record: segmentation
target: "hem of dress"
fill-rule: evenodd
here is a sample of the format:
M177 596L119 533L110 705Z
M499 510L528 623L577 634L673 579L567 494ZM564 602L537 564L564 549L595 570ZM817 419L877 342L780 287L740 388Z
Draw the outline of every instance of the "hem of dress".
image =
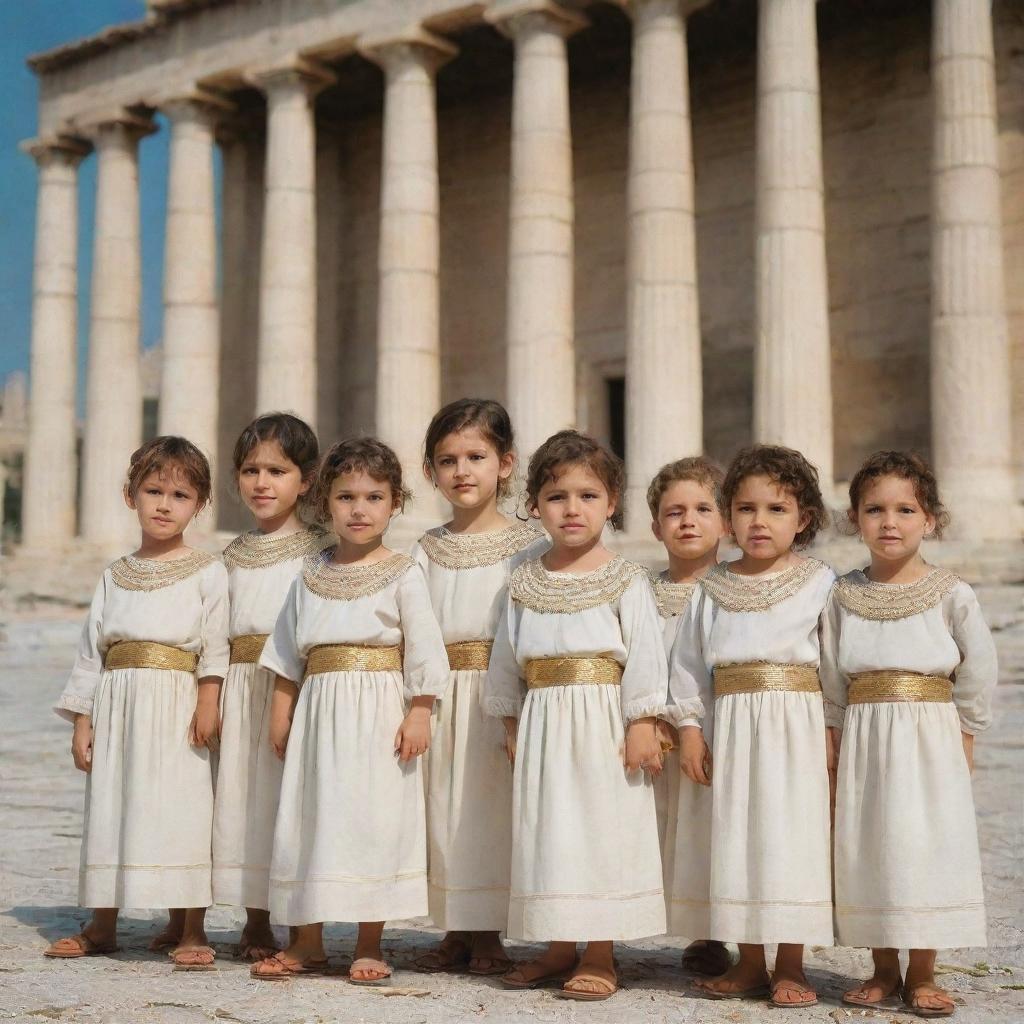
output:
M155 909L207 907L212 904L211 866L175 867L120 865L112 867L84 867L80 873L79 903L84 908Z
M511 896L507 932L508 939L528 941L628 941L666 934L666 917L663 890L655 890L644 894L572 895L564 894Z
M667 934L676 937L684 937L692 941L698 939L707 939L711 936L710 905L709 901L674 900L670 898L667 901Z
M269 895L271 921L277 924L295 926L321 921L349 922L399 920L426 917L428 913L426 872L418 872L376 881L301 880L291 881L271 880Z
M712 900L710 910L710 930L725 942L760 944L775 943L788 943L832 947L835 942L833 926L833 911L831 900L811 904L789 903L783 900L771 901L741 901L725 903Z
M843 909L836 912L836 927L837 941L845 946L883 948L919 949L984 948L988 946L986 920L983 906L960 908L893 909L889 911L869 908L862 910Z
M222 868L214 867L212 877L213 903L224 906L243 907L248 909L269 910L269 884L270 870L268 865L265 869L253 868Z
M428 914L435 926L446 931L504 931L508 925L509 887L469 889L448 889L428 881Z

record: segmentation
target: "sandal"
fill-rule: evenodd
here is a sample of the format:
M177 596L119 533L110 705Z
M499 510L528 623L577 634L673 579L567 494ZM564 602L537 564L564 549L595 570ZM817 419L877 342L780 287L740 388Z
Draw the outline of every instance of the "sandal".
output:
M770 1002L772 1006L779 1008L806 1008L816 1005L818 1000L816 992L807 984L790 979L785 979L777 982L773 980L770 987ZM805 1001L782 1001L777 999L777 994L784 989L801 993L805 992L813 995L812 999Z
M916 1015L923 1018L936 1018L952 1016L955 1011L955 1004L947 992L930 982L923 982L909 988L904 984L900 990L900 997L907 1008ZM949 1005L939 1008L921 1006L918 999L923 995L937 996L948 1001Z
M387 984L392 974L392 968L382 960L369 957L361 957L352 962L349 969L349 982L354 985L369 986L378 986ZM351 973L353 970L366 971L372 971L381 976L376 978L361 979L353 978Z
M617 973L613 970L609 971L599 967L582 967L568 979L556 995L560 998L582 1001L604 1001L616 994L619 990ZM576 982L591 982L610 987L607 991L594 991L570 988Z
M842 1002L848 1005L871 1008L879 1005L894 997L899 995L903 987L902 977L898 975L895 983L890 990L877 999L869 999L858 994L870 985L884 990L886 986L879 983L873 978L869 979L855 988L843 993Z
M684 949L681 960L682 969L689 972L709 977L717 977L725 973L732 966L732 959L724 943L704 939L696 940Z
M97 943L83 932L77 935L64 937L55 941L42 954L49 958L72 959L93 956L108 955L119 952L121 948L114 943Z
M161 952L173 950L180 944L181 936L170 936L165 932L161 932L153 938L147 946L148 951L155 952Z
M283 952L279 952L253 964L250 970L250 976L255 979L263 981L286 981L294 976L302 974L319 974L328 966L328 958L313 958L303 961L287 958Z
M489 976L506 974L516 966L514 961L507 956L500 958L482 956L469 958L468 973L477 976ZM488 967L481 967L480 964L488 964Z
M211 946L192 946L175 949L171 955L175 971L209 971L216 970L214 964L215 952Z
M551 984L564 985L569 979L578 966L578 962L574 962L569 968L540 974L530 979L515 980L509 976L517 972L522 973L524 969L539 963L539 961L533 960L516 964L510 971L501 977L500 981L505 988L520 990L536 989Z
M234 952L234 958L249 961L255 963L270 958L282 951L275 945L263 945L259 943L250 942L242 937Z
M461 972L467 968L471 961L471 944L468 938L464 939L458 932L444 937L437 948L428 951L414 958L413 963L414 968L423 973Z

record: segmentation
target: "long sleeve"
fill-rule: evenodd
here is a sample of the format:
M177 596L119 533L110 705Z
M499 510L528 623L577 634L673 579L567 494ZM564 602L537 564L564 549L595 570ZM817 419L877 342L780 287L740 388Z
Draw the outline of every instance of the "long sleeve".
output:
M105 573L96 587L86 621L83 626L73 668L63 691L54 709L59 716L72 723L79 714L92 715L94 695L103 671L103 653L101 649L103 614L106 593L107 577Z
M215 677L224 678L227 674L230 657L229 632L229 590L227 570L222 563L217 562L204 572L200 585L202 605L201 648L196 673L198 678Z
M996 648L974 592L967 584L960 584L950 595L950 628L962 658L960 665L954 672L953 699L959 714L962 731L973 735L985 730L991 725L993 692L998 679L998 672Z
M669 720L678 727L700 725L709 708L713 707L713 691L712 676L708 669L703 657L703 631L702 627L704 604L707 599L698 588L681 617L669 659Z
M637 576L619 598L619 620L627 655L621 682L621 697L623 721L627 724L636 719L655 716L666 717L668 692L667 668L659 614L648 576L644 573Z
M525 700L526 688L515 653L513 638L515 626L515 607L511 597L506 597L504 607L500 617L482 692L482 702L485 713L494 717L519 717Z
M842 729L848 700L848 681L839 668L839 645L841 630L840 605L833 589L822 615L819 624L819 635L820 651L819 674L823 696L825 725Z
M276 621L273 632L268 638L262 652L259 665L299 685L303 679L306 660L299 650L297 636L299 589L303 586L301 574L291 583L287 596Z
M426 582L421 570L414 565L405 574L398 585L397 599L404 641L403 668L406 699L424 696L444 697L450 684L451 675L442 633L432 608Z

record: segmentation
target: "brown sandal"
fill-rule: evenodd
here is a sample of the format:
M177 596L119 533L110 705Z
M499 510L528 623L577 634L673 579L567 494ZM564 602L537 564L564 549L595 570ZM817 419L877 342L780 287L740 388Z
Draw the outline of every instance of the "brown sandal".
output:
M391 967L382 960L369 957L360 957L352 962L349 969L349 982L354 985L367 986L379 986L388 984L392 973ZM372 971L381 976L375 978L359 979L352 977L352 970Z
M770 1002L772 1006L785 1009L794 1008L804 1008L816 1005L818 1000L816 992L807 984L790 979L781 980L776 983L773 978L770 988ZM791 1002L781 1001L776 998L778 992L784 988L801 992L808 992L813 996L812 1000Z
M849 1005L869 1008L878 1006L890 999L899 996L903 986L902 977L898 975L894 986L878 999L873 1000L856 994L870 984L874 979L869 979L860 985L844 993L842 997L842 1003ZM884 990L885 986L876 983L878 987Z
M500 978L501 983L505 988L519 990L531 990L554 984L561 986L570 978L578 965L576 961L566 969L543 973L531 979L519 980L513 979L508 976L516 972L522 972L524 968L537 964L538 960L516 963L510 971Z
M453 973L467 970L471 960L471 941L461 936L465 933L453 933L444 937L438 946L414 958L413 965L416 970L422 973Z
M113 943L97 943L83 932L74 936L67 936L57 940L44 950L43 955L50 958L67 959L73 959L94 956L109 955L120 951L120 947Z
M927 982L922 982L909 988L905 984L900 990L900 997L907 1008L916 1015L923 1018L938 1018L952 1016L955 1011L955 1005L948 993L933 983ZM937 1008L921 1006L918 1001L921 995L932 995L948 1000L948 1007Z
M582 1001L603 1001L609 999L619 991L617 971L606 971L602 968L589 966L584 968L579 968L579 973L575 973L565 982L560 990L555 994L560 998ZM610 986L610 991L592 991L570 988L573 983L587 981Z
M193 946L175 949L171 955L175 971L211 971L216 970L214 963L216 954L211 946Z
M322 973L328 964L327 958L318 959L311 959L303 961L288 959L283 952L279 952L253 964L250 970L250 976L255 979L263 981L286 981L297 975Z

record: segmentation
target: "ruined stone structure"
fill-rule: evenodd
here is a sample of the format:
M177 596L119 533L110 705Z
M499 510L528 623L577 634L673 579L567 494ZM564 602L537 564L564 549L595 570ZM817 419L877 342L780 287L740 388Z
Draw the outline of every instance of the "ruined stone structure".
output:
M150 0L148 17L30 59L40 81L39 137L25 145L40 167L24 542L28 550L60 545L77 529L66 482L74 479L76 169L91 150L99 164L79 533L97 546L116 546L130 522L117 497L128 454L140 440L138 145L165 120L170 137L160 430L186 433L226 466L236 433L256 411L289 408L315 422L325 443L351 431L376 431L398 450L415 483L425 422L442 401L468 394L494 395L509 404L525 455L551 431L572 424L625 443L633 531L647 528L642 492L660 463L702 449L722 459L750 439L784 442L806 451L831 486L878 446L915 446L932 454L958 529L973 540L1019 536L1018 500L1024 495L1024 26L1011 0L658 0L587 3L541 0ZM220 232L216 220L215 148L223 159ZM220 526L232 525L232 503L221 501Z

